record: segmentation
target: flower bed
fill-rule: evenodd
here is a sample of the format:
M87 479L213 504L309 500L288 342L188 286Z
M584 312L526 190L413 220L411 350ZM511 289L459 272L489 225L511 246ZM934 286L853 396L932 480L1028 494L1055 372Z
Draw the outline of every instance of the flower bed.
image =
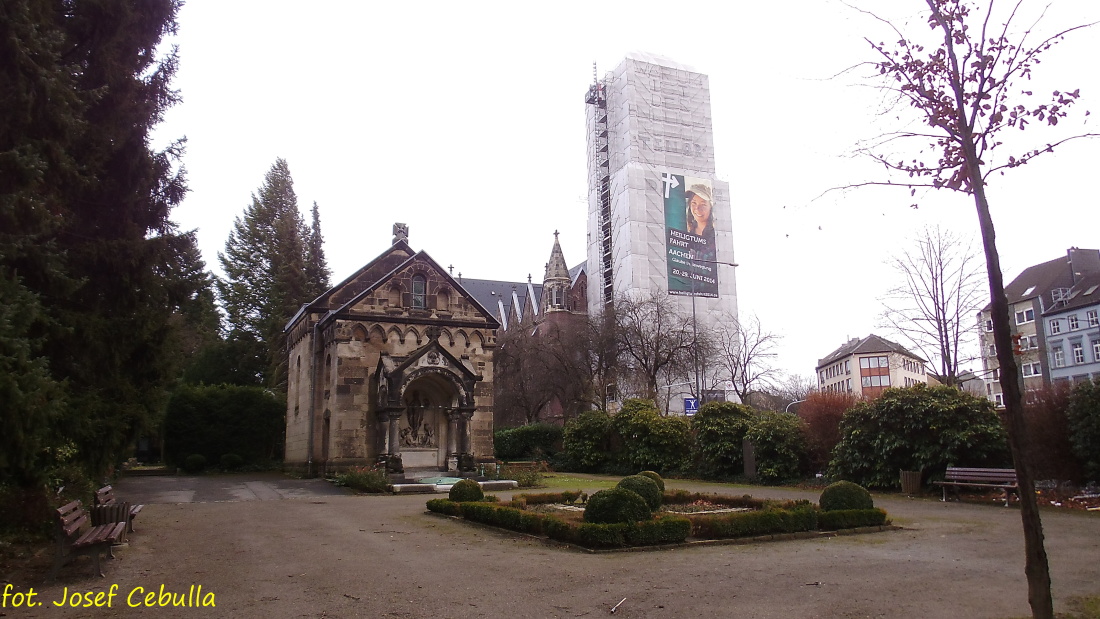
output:
M685 543L688 539L706 540L727 539L815 531L826 531L883 525L888 523L887 513L880 509L823 511L809 501L783 501L759 499L747 495L736 497L675 491L664 493L664 506L654 519L633 523L599 524L584 522L582 516L587 494L578 492L519 494L506 503L470 502L457 503L446 499L434 499L427 502L428 510L507 529L537 535L545 535L552 539L591 548L614 548Z

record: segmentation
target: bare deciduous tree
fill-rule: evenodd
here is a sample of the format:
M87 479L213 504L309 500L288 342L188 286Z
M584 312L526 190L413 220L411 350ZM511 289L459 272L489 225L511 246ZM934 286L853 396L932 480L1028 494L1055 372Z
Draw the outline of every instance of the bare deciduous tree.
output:
M731 384L741 402L747 402L750 392L772 387L782 373L770 364L777 356L775 350L782 336L765 331L758 317L754 315L744 320L740 320L735 316L727 316L720 321L715 333L713 360Z
M917 187L945 188L969 194L976 206L988 276L994 339L999 364L1009 442L1017 472L1025 546L1025 568L1033 617L1053 618L1049 569L1031 472L1024 456L1024 428L1021 378L1013 352L1010 318L986 187L990 175L1028 163L1032 159L1074 139L1095 134L1082 133L1040 142L1039 146L1011 154L1002 149L1004 129L1024 130L1034 123L1055 126L1065 119L1079 96L1079 90L1057 90L1047 99L1020 82L1029 81L1043 54L1068 33L1087 26L1072 27L1032 44L1032 26L1021 30L1014 26L1023 0L1010 4L1006 12L995 18L993 0L980 5L964 0L926 0L929 11L928 24L935 37L929 44L907 36L885 20L896 36L889 45L868 40L877 57L873 65L885 81L885 88L896 93L898 107L910 108L926 129L913 131L905 130L885 136L864 151L887 167L908 177L901 184L915 193ZM936 158L927 162L893 150L914 139Z
M674 300L659 290L645 294L616 298L613 310L616 338L621 357L619 373L621 387L628 385L633 375L644 397L656 401L661 394L663 384L667 384L670 377L695 377L692 319L680 311Z
M914 247L891 258L889 263L903 282L887 291L882 318L886 326L891 327L911 342L920 353L936 367L937 380L948 385L957 385L960 363L973 360L974 356L963 351L974 339L972 320L984 303L980 262L969 243L947 230L937 226L923 229L914 240Z

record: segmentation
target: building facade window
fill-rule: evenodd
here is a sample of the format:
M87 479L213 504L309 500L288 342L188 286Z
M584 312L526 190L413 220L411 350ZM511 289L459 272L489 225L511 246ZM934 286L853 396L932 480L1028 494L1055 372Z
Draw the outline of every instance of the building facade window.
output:
M426 308L426 281L424 277L420 275L415 275L412 280L412 290L411 303L413 308L422 309Z
M1065 360L1064 351L1062 347L1057 347L1053 349L1054 363L1054 367L1060 368L1065 366Z
M1055 319L1051 319L1049 326L1049 332L1052 334L1056 334L1061 333L1061 320Z
M1076 314L1067 316L1067 321L1069 330L1078 330L1079 326L1078 318Z
M1004 406L1003 401L1003 394L997 392L994 396L994 402L996 407L1001 408Z
M1024 377L1037 376L1041 376L1041 365L1038 361L1033 363L1024 363L1022 366L1022 374Z
M985 329L988 333L993 331L993 322L991 319L987 319L986 321L985 319Z
M1092 343L1093 357L1094 362L1100 362L1100 341L1095 341Z
M1086 316L1087 314L1087 320L1089 327L1100 326L1100 316L1098 316L1097 310L1088 310Z
M1021 311L1015 312L1016 322L1017 325L1029 323L1034 321L1034 310L1032 309Z
M1072 349L1074 364L1083 364L1085 359L1084 358L1083 346L1081 342L1076 342L1072 344Z

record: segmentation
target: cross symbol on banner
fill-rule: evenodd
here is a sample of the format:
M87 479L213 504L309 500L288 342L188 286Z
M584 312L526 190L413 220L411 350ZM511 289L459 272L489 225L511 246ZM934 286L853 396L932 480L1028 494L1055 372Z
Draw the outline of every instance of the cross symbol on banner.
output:
M666 172L662 176L662 182L664 185L664 197L667 199L669 196L671 188L679 186L678 180L671 174Z

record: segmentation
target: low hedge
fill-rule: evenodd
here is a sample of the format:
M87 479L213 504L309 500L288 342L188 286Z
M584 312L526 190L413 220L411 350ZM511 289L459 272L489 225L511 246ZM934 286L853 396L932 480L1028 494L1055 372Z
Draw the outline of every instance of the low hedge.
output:
M691 532L691 524L688 519L677 516L667 516L658 519L633 523L621 523L607 524L583 523L574 527L566 523L564 527L547 527L551 538L569 542L592 548L607 548L681 543L685 541Z
M792 533L817 530L828 531L871 526L881 526L888 523L888 514L881 509L823 511L804 501L785 501L786 508L766 506L758 511L725 514L677 515L664 515L648 521L608 524L585 523L574 524L552 515L541 514L490 502L456 502L439 498L427 501L427 507L431 511L520 532L547 536L554 540L594 548L608 548L683 543L689 536L702 539L721 539ZM746 502L750 497L719 497L704 495L708 501L720 498Z
M879 508L866 509L822 511L818 515L818 528L822 530L836 530L872 526L881 526L887 523L887 513Z
M460 504L451 500L442 498L427 500L427 506L428 510L437 513L453 516L462 516Z
M769 508L790 509L809 506L813 504L806 500L784 500L755 498L749 495L735 496L728 496L705 493L695 493L682 490L675 490L664 493L663 505L689 504L699 501L704 501L725 507L761 510Z
M718 539L744 537L782 533L793 533L818 529L818 510L811 507L801 507L793 509L767 509L760 511L733 513L729 514L688 516L692 526L692 536L707 539Z
M586 493L579 491L566 491L555 493L531 493L517 494L513 496L513 501L523 499L528 505L561 503L568 504L574 503Z

